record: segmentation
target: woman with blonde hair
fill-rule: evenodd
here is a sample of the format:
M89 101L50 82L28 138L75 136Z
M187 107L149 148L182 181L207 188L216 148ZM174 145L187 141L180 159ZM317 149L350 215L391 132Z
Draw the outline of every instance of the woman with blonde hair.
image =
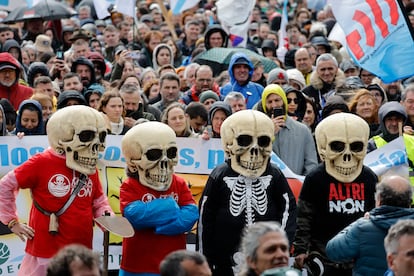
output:
M35 90L35 92L32 96L31 99L35 100L39 102L42 108L42 112L43 122L46 122L52 114L53 112L53 99L48 95L38 91L39 90Z
M379 126L379 122L378 113L379 108L378 103L375 97L371 93L371 92L366 89L357 89L355 95L352 99L349 104L349 108L350 112L355 114L359 116L365 120L368 124L370 128L370 137L371 137L377 134Z
M183 106L179 103L172 103L165 109L162 115L161 122L166 124L172 128L176 134L177 137L197 137L198 135L191 131L189 122L185 114L185 110Z

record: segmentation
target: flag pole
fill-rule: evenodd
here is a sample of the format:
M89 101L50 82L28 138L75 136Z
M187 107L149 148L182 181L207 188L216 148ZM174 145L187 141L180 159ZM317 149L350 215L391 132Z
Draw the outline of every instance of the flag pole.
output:
M157 0L158 5L159 5L163 16L170 30L172 37L174 41L177 41L178 39L175 29L175 28L171 20L171 17L168 12L162 0Z
M397 4L398 4L401 10L406 23L411 35L411 37L414 41L414 29L412 25L411 26L410 21L406 12L405 11L405 7L401 0L397 0Z

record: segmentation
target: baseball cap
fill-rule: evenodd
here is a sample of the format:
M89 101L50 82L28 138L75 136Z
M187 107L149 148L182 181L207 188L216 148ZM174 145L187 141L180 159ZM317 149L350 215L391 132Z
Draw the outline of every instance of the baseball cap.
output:
M258 30L259 26L257 22L252 22L249 27L249 30Z
M246 65L250 67L250 65L249 61L248 61L244 58L240 58L238 59L234 62L234 66L235 65L243 64Z
M149 14L145 14L141 16L140 21L143 22L152 22L153 20L152 16Z
M0 71L6 69L11 69L15 70L17 69L16 66L11 65L13 64L3 63L5 64L0 64Z
M161 9L159 5L157 3L153 3L149 6L149 10L151 11L155 9L159 12L161 13Z
M352 61L348 60L343 60L345 61L342 61L340 65L340 69L344 72L345 72L350 69L357 69L357 67Z
M95 25L98 27L106 27L106 22L104 20L98 19L99 20L95 20Z

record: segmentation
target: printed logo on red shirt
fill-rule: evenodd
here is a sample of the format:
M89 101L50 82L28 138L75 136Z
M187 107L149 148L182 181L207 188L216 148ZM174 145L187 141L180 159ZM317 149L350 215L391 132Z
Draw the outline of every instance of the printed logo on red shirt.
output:
M150 193L147 193L143 195L141 201L145 203L151 202L153 200L157 198L156 196ZM172 197L177 203L178 201L178 194L173 192L169 193L171 194L164 194L159 196L159 198L164 198Z
M64 175L61 174L57 174L52 176L48 183L48 189L50 193L56 197L63 197L68 194L71 189L71 184L68 178Z

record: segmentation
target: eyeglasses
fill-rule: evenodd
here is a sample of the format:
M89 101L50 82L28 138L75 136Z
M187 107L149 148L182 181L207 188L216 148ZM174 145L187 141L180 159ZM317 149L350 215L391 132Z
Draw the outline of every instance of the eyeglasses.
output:
M293 99L294 104L298 104L298 99L297 98L291 99L293 98L287 98L287 102L289 105L292 101Z
M207 82L208 83L212 82L212 79L197 79L198 82L202 83Z

